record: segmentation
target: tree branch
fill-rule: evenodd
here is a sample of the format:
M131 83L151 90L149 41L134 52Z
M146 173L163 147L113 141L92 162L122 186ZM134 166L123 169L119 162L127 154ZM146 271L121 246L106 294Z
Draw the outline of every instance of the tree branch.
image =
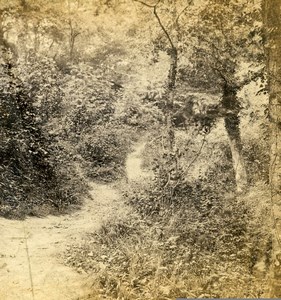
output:
M186 172L188 172L191 167L196 161L201 154L203 147L206 141L206 133L203 137L202 143L199 150L196 154L195 156L186 169Z
M182 10L178 15L175 20L176 25L177 24L179 20L179 19L181 16L190 6L191 5L193 4L193 0L189 0L188 3L188 5L182 9Z
M153 8L153 12L157 20L159 25L167 38L173 50L176 49L176 48L167 30L163 24L157 12L157 7L160 2L160 0L158 0L158 1L155 5L151 5L144 2L140 0L133 0L136 2L140 3L145 6L151 8Z
M189 9L189 5L187 5L178 15L176 18L175 23L177 24L179 20L179 19L184 12L185 12L188 7Z
M220 69L214 66L211 66L210 64L211 69L216 72L217 72L221 79L223 80L225 84L229 84L230 80L224 75Z
M148 4L140 0L134 0L134 1L142 4L147 7L152 8L153 8L159 4L160 0L156 3L158 4L152 5Z
M177 48L175 47L173 42L168 32L164 26L157 12L157 6L155 6L154 9L154 14L162 30L166 36L171 46L171 47L173 50Z

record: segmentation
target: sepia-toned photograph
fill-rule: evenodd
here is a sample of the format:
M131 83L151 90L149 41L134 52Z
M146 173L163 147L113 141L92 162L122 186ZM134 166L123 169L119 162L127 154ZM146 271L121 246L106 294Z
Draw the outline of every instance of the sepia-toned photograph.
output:
M0 300L154 300L242 298L281 298L281 0L0 0Z

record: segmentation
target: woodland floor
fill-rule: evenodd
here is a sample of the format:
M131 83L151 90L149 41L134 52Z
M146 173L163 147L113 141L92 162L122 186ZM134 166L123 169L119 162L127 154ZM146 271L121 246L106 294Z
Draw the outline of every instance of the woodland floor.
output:
M23 221L0 218L1 241L0 246L0 300L62 300L83 298L91 291L90 278L85 274L78 273L63 264L62 255L72 244L87 243L87 234L95 231L108 220L128 213L128 209L125 205L116 184L109 184L91 183L91 197L85 200L83 207L79 210L67 215L53 216L42 218L30 217ZM141 167L141 161L140 154L145 144L139 142L128 156L126 165L128 181L140 180L145 174Z

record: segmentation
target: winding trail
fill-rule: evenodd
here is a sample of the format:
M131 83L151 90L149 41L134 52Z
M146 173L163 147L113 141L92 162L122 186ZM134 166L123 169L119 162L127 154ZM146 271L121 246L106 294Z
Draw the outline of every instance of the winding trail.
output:
M0 300L76 300L85 296L90 293L90 278L85 274L79 274L72 269L64 265L59 256L71 245L85 242L85 234L96 230L105 222L110 219L122 216L128 212L128 208L124 204L119 190L110 185L92 183L91 190L92 199L87 199L81 209L69 215L51 216L44 218L30 217L23 221L0 218L1 237L0 242ZM137 180L144 176L141 166L141 152L145 144L139 142L128 156L126 165L127 171L128 180Z
M142 168L142 166L143 160L141 155L143 150L145 149L146 142L144 141L140 141L134 145L133 150L130 154L129 152L126 162L126 169L127 177L129 182L138 181L148 176L148 175L147 171Z

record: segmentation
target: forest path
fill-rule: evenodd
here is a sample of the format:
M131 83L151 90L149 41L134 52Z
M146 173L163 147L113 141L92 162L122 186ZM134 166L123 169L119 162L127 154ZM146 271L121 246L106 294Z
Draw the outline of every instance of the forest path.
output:
M151 176L150 172L142 168L143 160L142 156L142 152L143 152L147 143L145 138L143 138L133 146L132 152L128 154L126 162L126 170L127 178L129 182L138 181L140 181Z
M23 221L14 220L0 219L0 228L1 232L0 247L0 300L76 300L90 293L90 279L84 274L77 273L72 269L64 265L59 258L59 255L63 253L67 248L74 244L85 242L85 234L96 230L107 220L121 216L127 213L128 209L123 202L120 192L112 185L92 183L91 190L91 194L92 198L87 199L81 209L69 215L53 216L49 216L45 218L40 218L30 217ZM136 180L142 178L144 173L141 169L141 152L145 143L137 143L133 150L128 156L126 164L128 180Z

